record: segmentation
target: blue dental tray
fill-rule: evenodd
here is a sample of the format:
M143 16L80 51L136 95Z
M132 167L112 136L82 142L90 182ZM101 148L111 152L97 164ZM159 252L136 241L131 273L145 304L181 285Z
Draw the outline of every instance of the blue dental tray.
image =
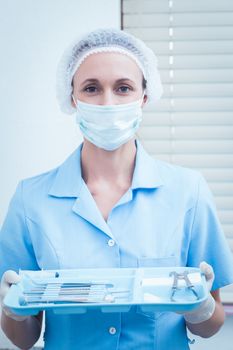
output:
M21 281L17 284L12 285L4 299L4 304L14 313L20 315L36 315L39 311L46 310L53 310L54 313L63 314L85 313L90 308L95 308L99 309L103 312L126 312L130 310L131 306L138 305L143 312L168 311L191 311L198 307L208 296L208 291L205 278L198 268L182 267L151 267L147 268L114 268L82 269L29 271L25 270L20 271ZM185 282L182 278L177 278L178 288L174 290L173 286L174 278L174 272L179 275L186 273L193 287L188 288Z

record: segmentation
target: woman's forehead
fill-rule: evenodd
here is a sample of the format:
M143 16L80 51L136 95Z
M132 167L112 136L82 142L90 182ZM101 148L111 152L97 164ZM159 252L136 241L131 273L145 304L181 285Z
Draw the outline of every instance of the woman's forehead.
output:
M101 52L92 54L85 59L79 67L74 75L74 79L77 80L95 79L100 80L106 77L109 77L109 79L119 80L125 78L132 80L142 79L142 75L143 75L141 70L133 59L125 54L112 52Z

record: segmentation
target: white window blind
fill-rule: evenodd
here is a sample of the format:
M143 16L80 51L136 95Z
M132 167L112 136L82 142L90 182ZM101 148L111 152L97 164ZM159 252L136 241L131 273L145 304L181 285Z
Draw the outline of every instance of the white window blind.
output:
M233 252L233 0L227 0L215 1L211 0L123 0L123 30L133 34L145 41L155 52L159 61L159 68L164 88L164 95L160 102L153 108L147 108L144 113L144 117L139 135L146 149L155 157L163 160L200 170L207 180L214 196L221 222Z

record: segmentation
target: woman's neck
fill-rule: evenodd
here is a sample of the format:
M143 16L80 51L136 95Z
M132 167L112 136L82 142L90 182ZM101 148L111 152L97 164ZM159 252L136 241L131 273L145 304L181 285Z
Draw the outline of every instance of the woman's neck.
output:
M136 147L135 140L133 139L114 151L106 151L97 147L88 141L84 140L81 156L82 176L86 184L97 184L103 182L114 183L117 185L126 186L126 187L131 185L135 163L136 153Z

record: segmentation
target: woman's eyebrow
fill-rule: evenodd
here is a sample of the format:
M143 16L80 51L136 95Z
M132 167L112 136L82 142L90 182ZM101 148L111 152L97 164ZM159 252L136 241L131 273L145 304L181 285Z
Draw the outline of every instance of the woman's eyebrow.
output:
M115 85L118 84L122 84L120 83L124 84L124 83L126 84L127 83L134 87L136 86L136 83L132 80L128 78L120 78L122 79L118 79L115 81Z
M80 84L81 86L86 84L89 83L99 83L99 80L97 79L93 79L89 78L85 80Z
M89 83L98 83L99 85L100 81L98 79L92 78L88 78L84 80L80 85L82 86ZM132 80L126 77L125 78L121 78L116 80L114 83L116 84L121 83L128 82L135 85L135 82Z
M118 83L119 82L123 82L128 81L134 84L134 81L130 80L132 79L126 78L122 78L115 81Z

